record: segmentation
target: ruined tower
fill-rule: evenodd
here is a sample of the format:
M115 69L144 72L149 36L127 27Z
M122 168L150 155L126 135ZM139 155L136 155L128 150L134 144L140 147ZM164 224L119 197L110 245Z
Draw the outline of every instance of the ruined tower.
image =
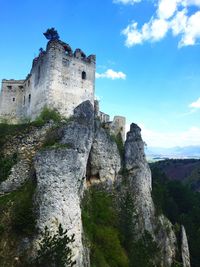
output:
M94 54L87 57L81 49L77 49L73 52L70 46L64 42L60 40L56 30L53 28L50 29L44 34L48 40L46 50L41 49L38 57L34 58L31 70L25 80L3 80L2 85L0 99L0 120L5 119L12 123L16 123L26 119L34 120L41 112L44 106L57 109L63 116L68 117L73 114L74 108L87 99L94 105L95 73L96 64Z

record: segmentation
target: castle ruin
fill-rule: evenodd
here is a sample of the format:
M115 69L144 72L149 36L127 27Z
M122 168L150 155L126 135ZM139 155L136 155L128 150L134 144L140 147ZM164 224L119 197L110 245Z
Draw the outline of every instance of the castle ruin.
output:
M86 56L84 52L79 48L73 51L70 45L60 40L58 33L53 27L44 33L45 37L49 40L46 47L46 50L40 49L39 55L33 59L32 67L30 72L24 80L12 80L3 79L0 96L0 121L6 121L10 123L19 123L25 120L33 121L39 116L44 107L58 110L60 114L66 117L70 117L77 106L84 101L89 100L93 106L98 103L94 101L95 83L96 58L95 55ZM110 119L108 115L99 111L99 108L97 114L102 122L108 123ZM125 136L125 121L123 126L120 120L120 129L123 127L122 133L123 139Z

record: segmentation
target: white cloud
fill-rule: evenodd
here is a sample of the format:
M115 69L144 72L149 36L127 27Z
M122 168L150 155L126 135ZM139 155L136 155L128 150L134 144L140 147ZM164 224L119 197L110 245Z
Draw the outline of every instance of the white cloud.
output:
M191 45L195 45L200 37L200 11L191 10L189 6L196 6L198 9L200 6L200 0L156 0L157 4L157 9L155 13L150 20L142 25L141 28L138 28L138 24L135 20L127 26L121 33L126 36L125 45L129 47L146 42L147 41L153 42L158 41L164 38L168 32L172 32L173 36L181 36L178 47L181 47Z
M173 16L176 10L177 10L178 2L180 1L176 0L160 0L158 4L157 14L158 16L159 17L163 19L168 19L172 16Z
M175 132L169 131L171 132L165 132L157 131L150 129L146 128L143 124L138 124L141 128L142 137L145 142L147 146L158 147L166 147L185 146L196 145L200 145L200 127L191 127L184 131ZM127 126L127 131L129 131L129 126Z
M125 4L125 5L129 4L133 5L133 4L141 2L143 0L113 0L113 3L118 3Z
M194 102L192 102L189 106L190 108L194 108L197 109L195 108L199 109L200 107L200 98L199 98Z
M152 21L151 28L151 36L153 40L159 40L163 38L166 34L168 30L168 24L165 20L161 19L156 19Z
M157 41L163 38L166 34L168 30L168 24L165 20L161 19L152 19L149 23L145 23L140 31L137 28L137 22L132 22L132 24L128 25L127 28L122 31L123 34L127 37L126 40L126 46L130 47L137 44L142 44L145 40Z
M121 71L117 72L111 69L109 69L105 72L100 74L101 73L96 73L96 78L106 78L114 80L117 79L124 79L125 81L126 77L126 74L125 74L122 72Z
M196 44L197 40L200 36L200 11L197 11L196 13L192 15L188 18L184 33L183 34L182 38L179 44L180 47L189 45L193 45Z
M186 27L187 23L187 19L188 19L186 15L187 10L185 9L184 9L181 11L176 13L176 14L172 20L171 19L170 26L172 30L173 35L175 35L175 36L181 33L185 32Z

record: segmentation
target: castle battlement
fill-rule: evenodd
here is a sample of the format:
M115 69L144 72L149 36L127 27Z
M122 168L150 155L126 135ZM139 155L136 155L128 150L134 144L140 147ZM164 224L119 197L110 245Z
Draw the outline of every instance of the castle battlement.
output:
M24 80L4 79L2 81L0 100L0 119L5 119L12 123L16 123L26 118L33 120L40 114L44 106L57 109L63 116L68 117L73 114L74 108L84 101L89 100L94 105L95 76L96 60L95 54L87 56L79 47L73 51L70 45L60 40L56 30L52 28L48 30L44 35L49 40L46 47L46 50L40 49L37 57L33 59L31 71Z

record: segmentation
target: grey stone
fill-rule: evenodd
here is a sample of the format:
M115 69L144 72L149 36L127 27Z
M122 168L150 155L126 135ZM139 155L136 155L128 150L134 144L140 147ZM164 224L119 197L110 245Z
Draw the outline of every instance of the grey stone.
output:
M151 177L151 172L145 157L144 148L144 143L141 137L141 129L135 124L131 124L130 130L127 134L127 138L125 144L125 166L127 173L127 180L128 186L127 190L129 191L133 198L134 212L136 216L132 216L135 218L133 222L134 228L134 232L138 233L137 239L146 231L150 233L154 241L156 241L161 252L161 257L159 261L160 266L170 267L175 257L176 251L176 240L174 232L173 232L171 223L163 216L157 217L153 201L151 195L152 184Z
M184 227L182 224L181 229L181 252L183 267L189 267L191 266L190 261L190 255L188 243L186 232Z
M95 135L91 151L89 161L89 169L90 183L98 183L103 182L111 185L114 183L118 173L121 168L121 161L118 149L116 144L115 141L113 141L109 135L103 128L99 127L97 122L97 127L95 133Z
M74 258L77 262L75 266L82 267L84 263L84 256L85 254L82 242L82 238L83 232L82 227L80 203L86 181L86 168L89 155L93 140L94 112L92 112L92 106L89 102L85 103L76 110L75 120L64 126L62 129L63 136L60 142L63 146L62 148L54 149L48 149L45 151L38 153L35 159L35 166L37 181L37 189L35 197L35 203L37 207L37 226L42 232L47 225L53 235L57 228L60 223L61 223L64 229L68 230L69 235L75 234L75 241L72 246ZM64 145L70 146L65 148ZM85 120L81 120L84 116ZM37 238L36 243L37 245L38 240Z

